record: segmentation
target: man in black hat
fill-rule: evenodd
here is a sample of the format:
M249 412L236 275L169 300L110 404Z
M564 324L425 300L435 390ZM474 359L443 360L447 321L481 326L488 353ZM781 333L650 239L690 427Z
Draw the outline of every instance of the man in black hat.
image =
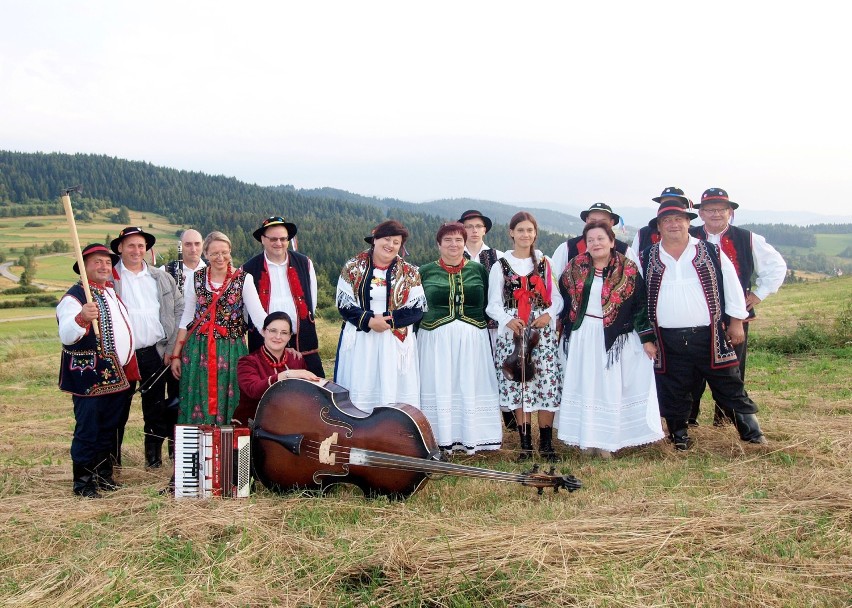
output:
M660 241L660 233L657 224L657 218L653 217L648 224L640 229L635 236L632 245L632 249L638 254L651 245ZM651 199L658 204L671 201L678 201L684 204L689 208L692 208L692 203L685 195L683 190L675 186L665 187L660 196Z
M111 282L113 265L120 259L101 244L89 244L82 251L85 271L93 301L87 304L82 279L68 290L56 307L59 336L63 345L59 379L59 389L71 394L74 408L75 426L71 447L74 494L90 498L100 498L98 490L109 491L117 489L113 474L113 463L110 457L126 406L132 394L132 383L139 379L127 309L118 297ZM76 261L73 266L74 273L81 274ZM98 336L92 327L97 323Z
M128 310L136 348L136 354L143 383L168 366L177 336L179 321L183 312L183 297L172 277L163 270L146 263L144 259L145 253L152 248L156 240L154 236L145 232L141 228L131 226L123 229L111 243L111 249L122 257L115 270L115 289L126 305ZM162 442L174 434L174 415L168 409L165 397L165 376L171 373L167 368L162 378L154 382L141 397L143 418L145 458L146 466L150 468L162 467ZM120 452L124 426L123 424L115 454L117 462L121 462ZM130 403L128 402L124 419L125 424L129 413Z
M263 246L263 252L252 258L243 265L243 270L252 276L262 305L267 314L278 311L286 311L293 321L293 335L289 344L304 357L306 368L319 377L325 377L318 347L318 339L314 317L317 298L317 281L313 264L309 257L287 248L297 233L297 226L277 215L266 219L253 235ZM253 352L263 345L263 338L252 326L248 333L249 351Z
M586 244L582 234L567 240L558 246L552 257L553 271L557 281L571 260L579 254L586 251ZM609 205L599 202L591 205L589 209L580 213L580 217L587 225L594 222L606 222L612 227L619 223L621 217L614 213ZM615 244L616 250L626 256L638 265L640 261L628 244L616 239Z
M732 262L716 246L689 236L690 220L696 217L681 200L661 201L657 214L661 241L640 252L641 266L647 286L649 316L657 335L658 350L655 365L660 413L666 420L670 438L677 450L687 450L691 444L687 422L692 406L692 392L698 380L706 380L718 401L734 414L737 429L742 440L751 443L766 443L755 415L758 408L745 391L739 372L735 346L744 340L742 320L747 317L745 299Z
M494 263L502 256L502 252L488 246L484 241L484 236L489 232L493 225L492 220L477 210L466 210L457 221L463 225L467 234L467 240L465 244L464 257L481 263L489 270Z
M730 200L727 192L720 188L708 188L702 195L700 204L696 206L704 225L690 228L690 235L714 244L732 261L745 295L749 315L744 322L744 341L736 347L741 379L745 379L749 322L756 317L754 307L767 297L777 292L786 277L787 267L783 257L762 236L730 224L734 211L740 205ZM700 409L700 401L706 385L702 381L694 393L694 401L689 423L696 425ZM714 425L719 426L734 416L716 403L714 414ZM753 290L752 276L756 276Z

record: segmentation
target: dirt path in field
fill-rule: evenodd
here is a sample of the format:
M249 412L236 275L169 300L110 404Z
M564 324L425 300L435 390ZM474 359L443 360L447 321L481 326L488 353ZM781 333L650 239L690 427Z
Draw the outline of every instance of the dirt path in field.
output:
M22 317L0 319L0 323L21 321L36 320L44 319L55 318L55 314L41 314L43 315L38 315Z
M20 277L14 274L10 270L11 266L15 264L15 261L10 261L0 264L0 276L16 283L20 280ZM53 286L37 282L30 283L34 286L44 290L56 289ZM37 258L58 256L67 254L57 253L49 254L42 256L38 256Z

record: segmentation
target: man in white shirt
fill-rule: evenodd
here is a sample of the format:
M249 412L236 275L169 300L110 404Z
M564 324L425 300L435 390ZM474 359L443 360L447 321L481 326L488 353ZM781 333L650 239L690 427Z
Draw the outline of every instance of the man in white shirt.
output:
M317 298L317 281L313 263L306 255L288 249L297 232L297 226L280 216L272 216L263 221L262 225L253 232L253 237L263 245L263 252L252 258L243 265L243 270L252 276L262 305L267 314L277 311L287 312L293 323L291 339L289 345L303 356L307 369L323 379L325 375L320 356L314 315ZM257 350L263 343L263 339L255 327L250 327L248 335L249 352Z
M116 291L127 307L133 332L140 373L143 383L169 365L178 329L178 323L183 311L183 297L174 280L165 271L147 264L144 260L145 253L154 245L156 238L137 227L125 227L111 243L111 249L122 257L114 272ZM141 398L143 418L145 457L146 467L157 468L162 466L162 442L173 435L173 423L166 407L165 394L165 381L163 376L151 385ZM120 465L120 441L116 457ZM129 415L130 402L128 403L124 423ZM171 374L168 368L163 375Z
M749 323L756 317L754 307L771 294L776 293L786 278L787 266L781 254L767 243L764 237L730 224L734 211L739 205L729 199L728 193L720 188L709 188L702 193L701 203L696 206L704 225L690 228L690 235L717 245L733 264L746 297L746 304L749 314L744 323L745 340L736 347L741 378L745 380ZM700 402L706 384L702 382L695 390L693 407L689 421L691 425L697 425ZM733 415L716 403L714 414L714 425L721 426L728 420L733 420ZM752 290L752 278L755 274L756 280Z
M734 413L736 426L742 440L751 443L766 443L755 415L758 408L745 391L738 369L738 360L734 347L744 341L743 320L748 316L745 298L733 265L716 246L689 236L689 222L696 217L681 200L660 203L657 216L661 240L642 251L640 256L648 294L648 313L657 334L658 350L655 367L661 415L666 419L670 439L678 450L687 450L692 442L687 431L694 387L702 379L707 381L717 402Z
M70 288L57 305L56 313L62 349L59 383L60 390L71 394L74 408L75 426L71 449L74 494L88 498L100 498L98 490L109 491L117 489L113 474L113 462L111 456L119 428L123 428L122 415L132 395L132 384L139 378L134 355L133 339L127 310L114 291L111 279L113 266L119 259L101 244L89 244L81 252L92 298L88 303L81 280ZM75 261L73 271L80 274L79 266ZM99 329L96 335L93 324Z

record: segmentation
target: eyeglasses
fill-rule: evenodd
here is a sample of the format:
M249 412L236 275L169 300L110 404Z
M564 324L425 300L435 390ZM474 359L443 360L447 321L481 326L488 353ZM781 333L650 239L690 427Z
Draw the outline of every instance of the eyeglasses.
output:
M230 252L215 252L217 253L212 253L207 255L208 259L225 259L230 258L231 254Z
M699 209L703 212L708 215L724 215L731 209L727 207L722 208L712 208L714 209L703 208Z
M485 229L485 225L483 224L468 224L463 227L467 230L480 230Z
M283 337L291 335L293 333L289 330L280 330L267 328L263 331L273 336L279 336Z
M268 237L265 235L262 236L268 240L273 243L285 243L289 241L289 237Z

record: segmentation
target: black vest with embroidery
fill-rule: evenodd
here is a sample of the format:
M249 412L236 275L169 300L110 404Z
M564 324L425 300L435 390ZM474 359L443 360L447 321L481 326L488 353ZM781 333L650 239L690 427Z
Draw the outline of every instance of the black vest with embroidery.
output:
M128 389L130 385L116 351L112 318L109 307L101 291L91 287L93 301L99 309L100 344L91 326L83 337L73 345L63 345L62 349L59 382L59 389L74 395L91 397L105 395L122 391ZM82 304L86 302L85 292L79 282L67 291L65 294L72 297Z
M522 287L521 280L521 276L516 273L505 258L500 258L499 261L502 267L504 277L503 296L504 308L509 309L518 309L518 303L514 295L514 291ZM544 258L537 260L534 270L525 276L530 277L537 275L543 279L546 285L551 279L548 275L547 265ZM537 292L532 302L532 309L535 310L549 307Z
M734 266L745 294L751 289L751 281L754 271L754 258L752 246L752 233L747 230L730 225L721 238L719 248L730 260ZM690 235L701 240L707 240L706 226L690 227Z
M288 251L288 257L290 266L295 269L304 296L308 311L308 319L298 319L298 334L292 337L289 345L300 352L308 352L318 349L318 339L314 316L312 312L314 304L310 287L309 257L294 251ZM260 287L261 275L265 270L265 258L263 252L251 259L243 265L243 269L251 275L260 296ZM253 352L262 346L264 341L252 323L248 333L249 351ZM264 303L267 309L269 300ZM261 303L265 298L261 295Z
M639 229L639 239L638 243L639 251L636 252L637 255L652 245L658 243L660 240L659 230L646 225Z
M724 310L724 289L719 250L715 245L699 240L696 244L696 253L692 261L702 287L710 316L710 325L712 334L710 359L712 368L724 368L738 365L737 355L727 338L725 332L725 326L729 319ZM654 370L658 373L666 373L665 349L657 321L657 309L662 281L666 268L659 256L660 244L655 244L639 253L647 288L649 318L655 329L658 347Z
M496 249L490 248L488 249L481 250L477 256L477 261L486 267L489 271L498 258ZM467 259L472 259L471 255L466 250L463 255Z

